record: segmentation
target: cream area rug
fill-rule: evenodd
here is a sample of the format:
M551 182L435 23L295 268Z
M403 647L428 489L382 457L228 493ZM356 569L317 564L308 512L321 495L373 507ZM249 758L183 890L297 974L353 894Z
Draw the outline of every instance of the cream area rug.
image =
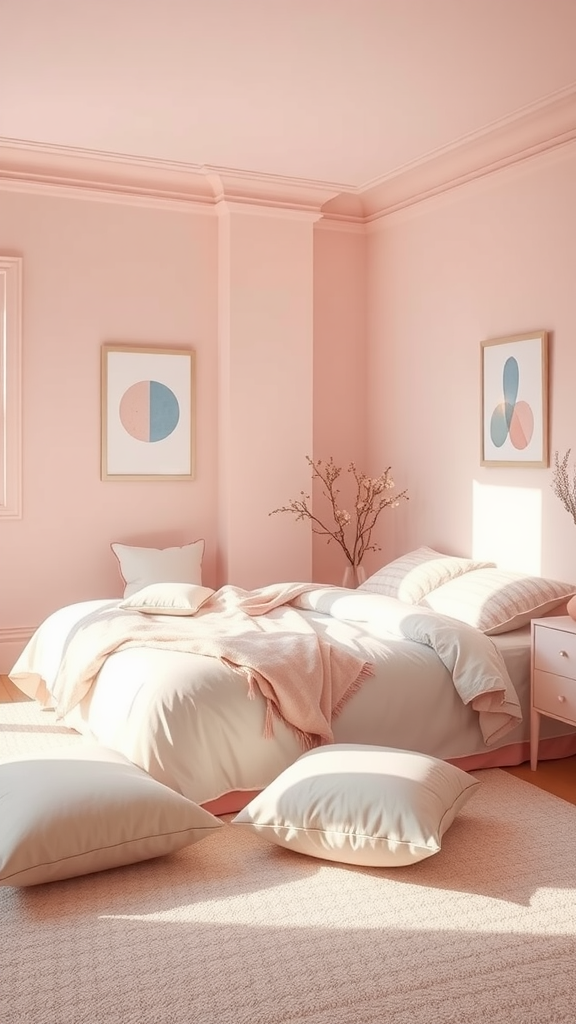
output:
M474 773L482 783L444 838L442 852L412 867L382 870L341 867L276 848L231 823L195 846L166 858L45 886L0 889L0 1021L4 1024L488 1024L573 1024L576 1020L576 807L495 769ZM83 741L30 704L0 705L0 756Z

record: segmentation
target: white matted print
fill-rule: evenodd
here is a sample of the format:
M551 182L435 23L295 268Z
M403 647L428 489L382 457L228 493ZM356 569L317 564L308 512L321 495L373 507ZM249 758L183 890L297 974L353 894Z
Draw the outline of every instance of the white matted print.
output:
M107 344L102 346L101 383L102 405L102 431L101 474L103 480L193 479L194 472L194 352L186 350Z
M544 467L549 465L548 440L548 390L547 371L548 365L547 334L544 330L486 341L481 344L481 401L482 405L481 442L481 466L509 466Z

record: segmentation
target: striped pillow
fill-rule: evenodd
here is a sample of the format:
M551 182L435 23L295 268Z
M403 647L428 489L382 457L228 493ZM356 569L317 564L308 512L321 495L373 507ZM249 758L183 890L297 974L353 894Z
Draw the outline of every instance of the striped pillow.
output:
M569 598L576 593L576 585L494 568L482 568L450 581L426 596L420 603L441 614L447 615L476 627L487 635L494 635L515 629L527 624L533 618L543 616L558 608L558 614L565 612L562 607Z
M421 602L429 593L447 582L473 570L496 565L492 562L480 561L443 554L429 547L421 547L398 558L384 566L365 581L358 589L395 598L407 603L415 604Z

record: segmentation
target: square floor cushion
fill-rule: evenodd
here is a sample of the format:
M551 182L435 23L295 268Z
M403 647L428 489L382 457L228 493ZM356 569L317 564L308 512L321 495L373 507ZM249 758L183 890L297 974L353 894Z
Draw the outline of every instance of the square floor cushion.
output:
M77 751L64 750L0 764L0 886L25 886L72 877L149 859L175 851L199 841L224 825L221 821L193 802L155 780L118 753L96 745L87 744Z
M286 769L233 819L232 824L251 828L266 841L303 854L341 863L375 867L409 866L440 851L443 836L478 784L478 780L451 764L417 752L369 745L332 744L310 750Z

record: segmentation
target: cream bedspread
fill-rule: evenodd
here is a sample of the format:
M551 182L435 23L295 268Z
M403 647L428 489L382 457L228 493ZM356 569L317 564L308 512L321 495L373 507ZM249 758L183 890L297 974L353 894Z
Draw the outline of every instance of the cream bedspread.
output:
M341 621L362 623L372 634L409 640L425 645L433 649L446 668L463 703L478 712L480 729L486 744L492 744L508 733L522 718L520 703L501 654L490 638L476 629L448 616L440 615L424 607L406 604L394 598L358 591L350 592L336 587L305 590L293 600L294 605L303 609L319 611Z
M17 686L49 708L59 704L62 723L123 754L159 781L201 804L235 793L235 810L244 804L240 794L262 789L302 753L302 725L324 741L369 743L413 749L451 760L500 746L522 721L520 702L496 645L478 631L446 617L378 595L307 584L286 584L249 592L224 587L192 620L133 614L127 619L116 600L83 602L56 610L37 630L10 673ZM275 701L285 720L274 718L269 701ZM82 693L86 694L67 714L61 711ZM372 665L374 672L362 681L362 667ZM298 715L292 714L289 697L296 698ZM195 646L213 652L208 656L192 652ZM299 717L302 699L306 718Z
M49 681L39 677L33 640L15 666L10 678L21 688L55 709L60 720L81 702L93 685L106 659L118 651L133 647L164 648L215 658L245 677L248 684L248 696L254 698L256 687L266 700L265 736L272 736L275 715L295 730L304 748L333 741L332 721L340 712L346 701L372 672L370 664L351 651L323 640L287 602L311 588L311 584L281 584L248 592L231 586L222 587L194 616L185 617L150 615L105 606L91 614L69 639L54 678Z
M46 632L50 620L38 629L9 675L24 692L55 709L59 718L65 718L88 694L107 658L124 649L150 647L212 657L246 678L250 698L257 688L267 702L265 735L272 735L274 715L295 729L304 747L333 741L332 720L373 670L364 655L341 642L324 640L297 609L318 611L340 622L359 624L372 636L410 640L431 648L444 665L462 702L476 710L485 744L494 744L522 719L520 703L500 652L490 639L476 629L426 609L378 595L305 583L284 583L249 591L225 585L192 617L152 616L120 610L117 602L100 603L71 629L59 658L46 659Z

